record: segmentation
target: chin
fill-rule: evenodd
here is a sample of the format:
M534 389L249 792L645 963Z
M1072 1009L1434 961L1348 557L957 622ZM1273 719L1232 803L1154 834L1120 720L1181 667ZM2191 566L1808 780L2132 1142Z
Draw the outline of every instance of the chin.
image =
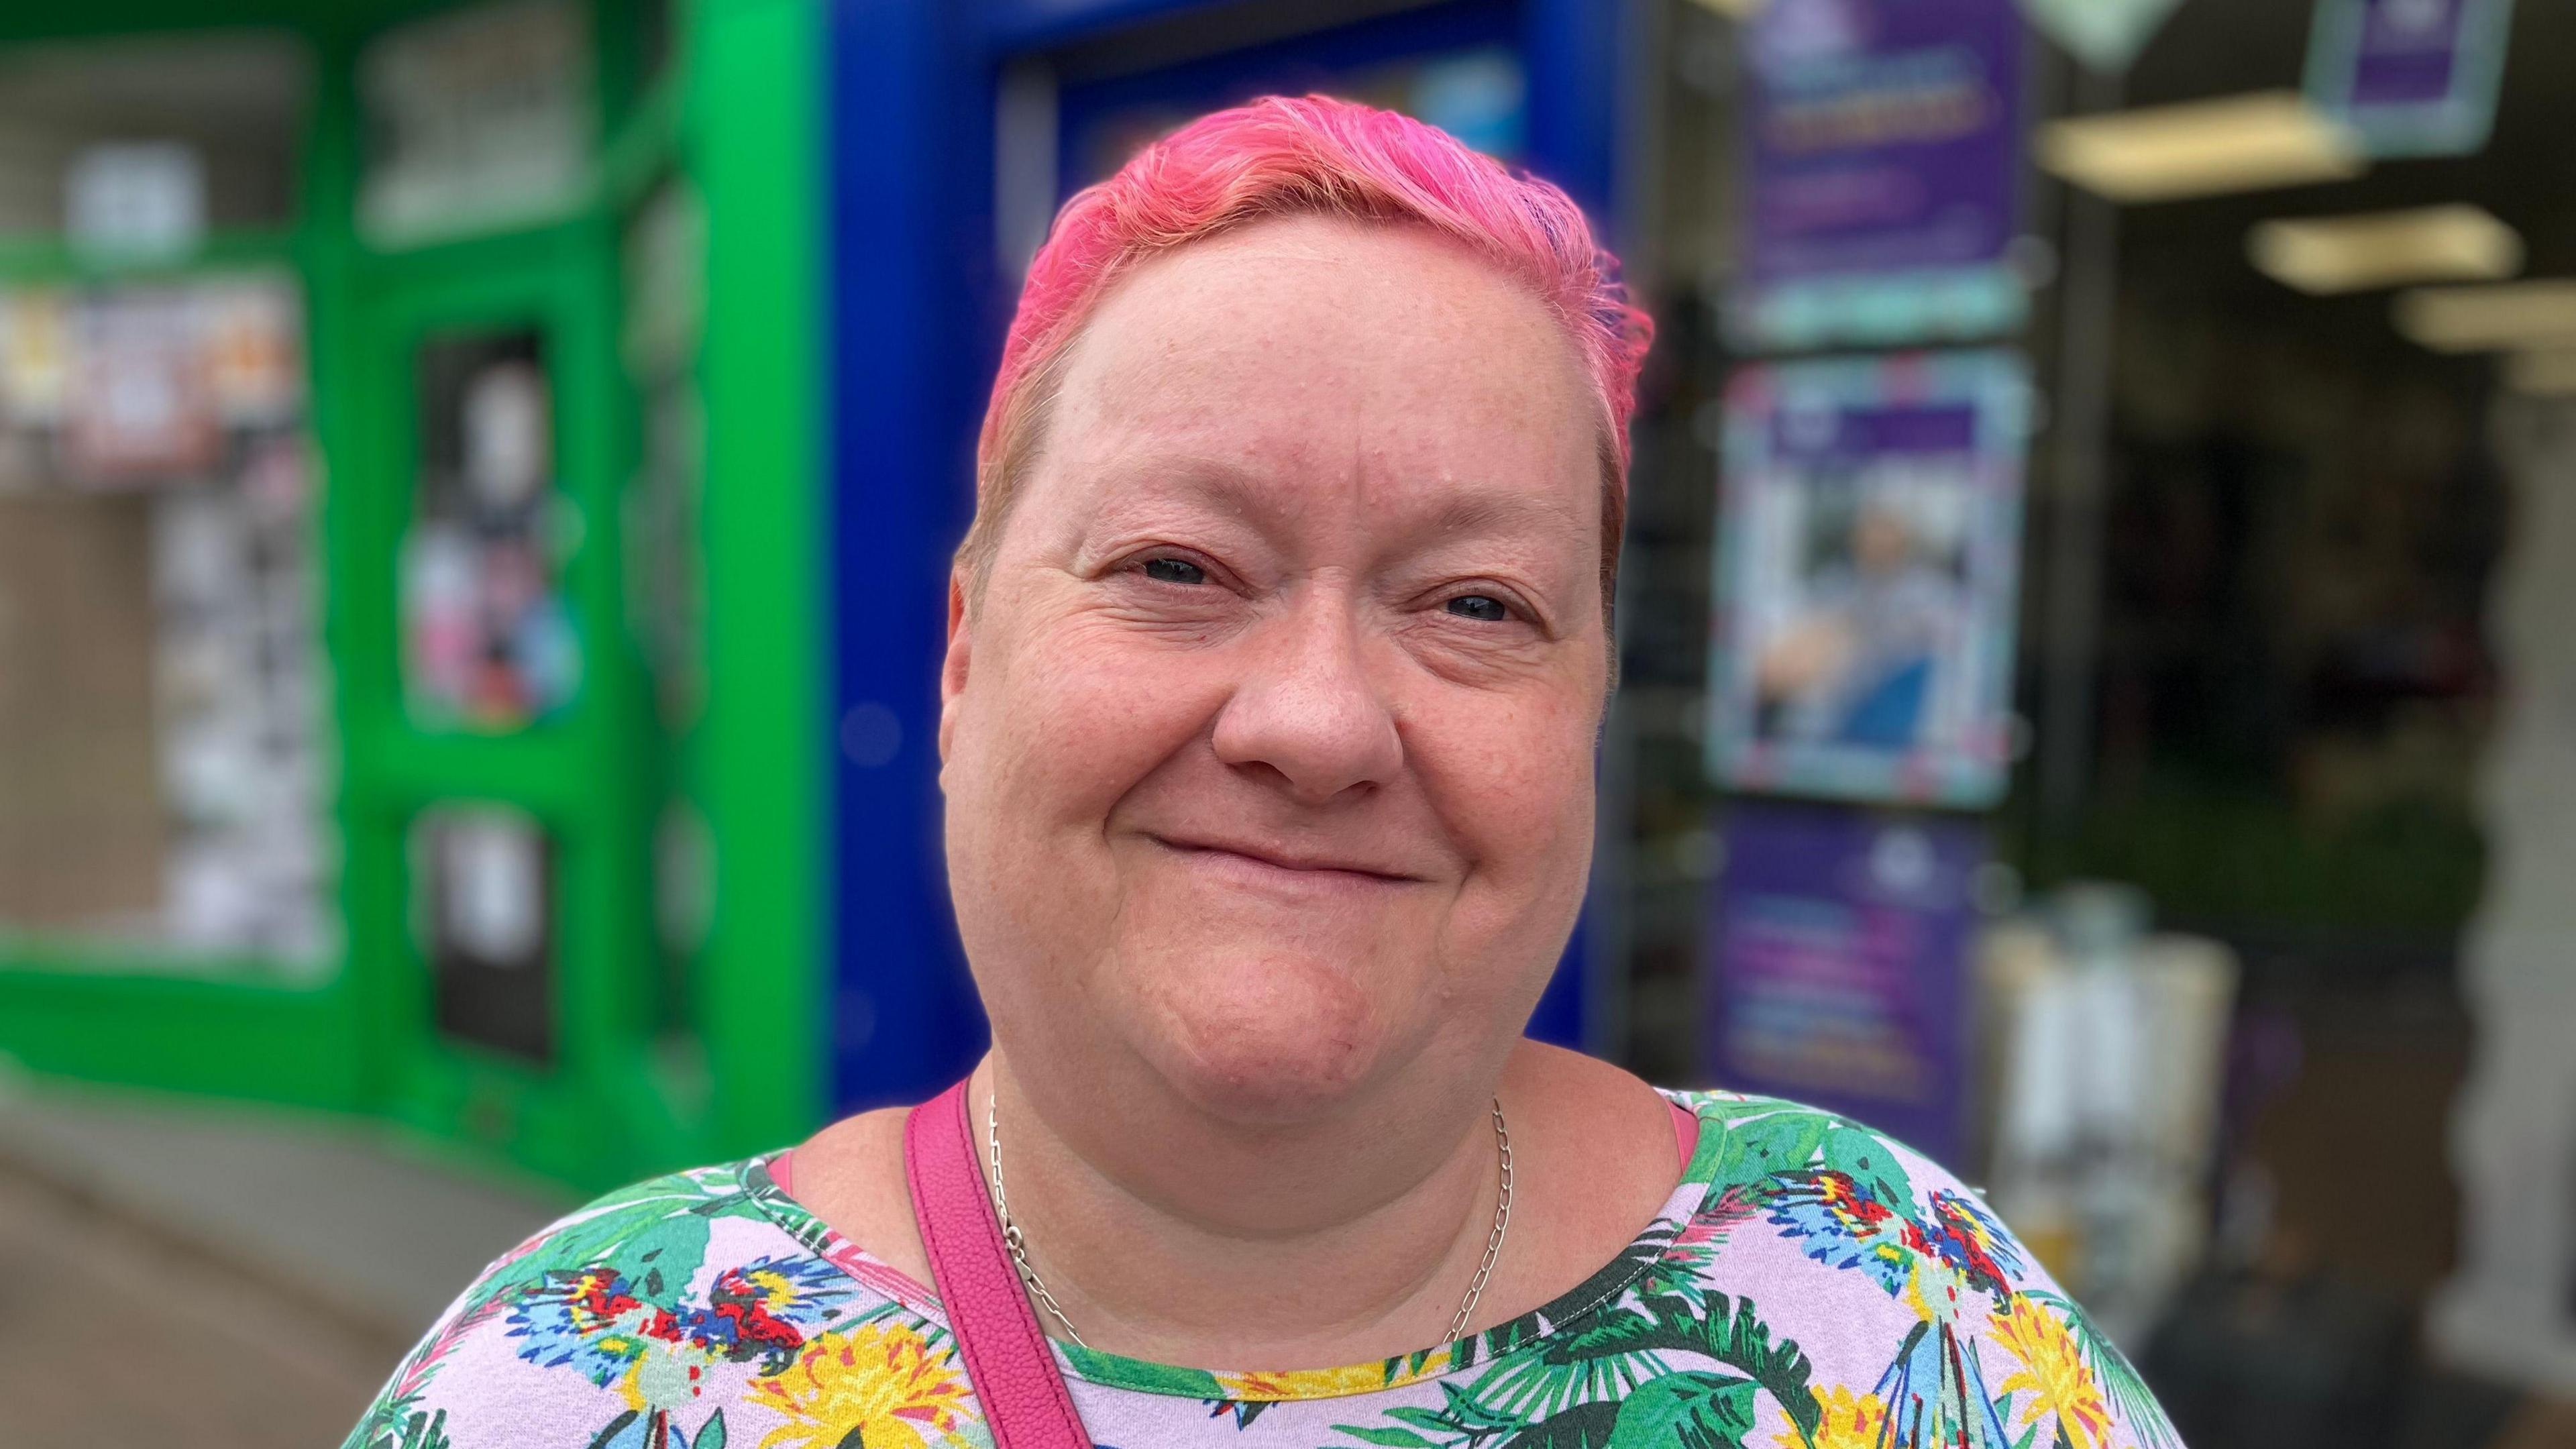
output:
M1327 1117L1374 1085L1421 1044L1390 1008L1406 989L1430 984L1394 979L1373 960L1273 951L1249 959L1239 955L1211 966L1211 957L1193 952L1194 966L1176 961L1128 958L1139 974L1134 1046L1182 1099L1212 1116L1241 1122L1285 1125Z

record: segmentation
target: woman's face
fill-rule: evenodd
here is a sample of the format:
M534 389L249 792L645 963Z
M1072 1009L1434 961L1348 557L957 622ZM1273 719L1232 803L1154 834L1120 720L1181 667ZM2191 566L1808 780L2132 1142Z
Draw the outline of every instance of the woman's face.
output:
M1598 415L1571 344L1540 302L1491 264L1424 230L1295 217L1265 222L1152 260L1115 286L1071 348L1040 446L981 583L964 581L944 677L941 735L952 891L964 941L1001 1043L1021 1072L1075 1091L1143 1068L1201 1108L1238 1120L1293 1122L1416 1074L1484 1071L1508 1051L1562 949L1583 893L1593 837L1593 745L1606 691Z

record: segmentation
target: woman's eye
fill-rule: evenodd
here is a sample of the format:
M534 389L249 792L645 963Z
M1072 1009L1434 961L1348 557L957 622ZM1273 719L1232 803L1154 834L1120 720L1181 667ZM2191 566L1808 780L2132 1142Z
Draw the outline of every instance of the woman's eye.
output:
M1192 585L1206 582L1206 570L1193 563L1179 558L1161 557L1147 560L1143 566L1145 576L1159 582Z
M1466 595L1449 599L1445 606L1448 612L1454 615L1482 622L1495 623L1508 622L1511 610L1504 604L1490 595Z

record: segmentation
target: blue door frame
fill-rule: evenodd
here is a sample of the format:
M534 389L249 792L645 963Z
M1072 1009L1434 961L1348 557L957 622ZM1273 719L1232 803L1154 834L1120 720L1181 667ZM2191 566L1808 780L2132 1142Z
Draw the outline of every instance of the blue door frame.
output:
M1232 0L828 0L830 267L835 730L835 990L829 1009L831 1104L839 1109L919 1100L962 1074L984 1047L985 1032L955 933L944 882L935 728L948 559L971 514L974 439L1016 288L1002 273L995 236L995 108L998 79L1013 62L1146 23L1242 7ZM1620 56L1630 0L1490 0L1515 37L1528 85L1526 161L1599 218L1616 219ZM1531 1025L1534 1035L1583 1044L1587 933L1580 929Z

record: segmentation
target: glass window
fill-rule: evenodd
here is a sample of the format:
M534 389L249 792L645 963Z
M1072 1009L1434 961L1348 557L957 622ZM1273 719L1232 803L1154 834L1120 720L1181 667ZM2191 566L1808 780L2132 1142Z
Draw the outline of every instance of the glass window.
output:
M327 668L321 645L314 513L317 477L305 423L303 324L298 291L279 277L243 275L145 287L0 290L0 931L188 957L251 957L314 968L333 950L336 841L329 824Z
M450 1037L543 1064L553 1059L553 1002L556 953L555 844L536 820L511 806L460 802L425 813L414 825L415 928L432 976L435 1025Z
M578 687L582 655L561 574L577 526L556 485L553 409L541 335L531 328L435 339L417 353L420 452L413 515L401 554L404 693L413 718L425 727L505 734L554 716L570 704Z
M0 155L0 233L60 234L70 229L79 176L122 166L193 174L199 229L285 228L296 216L295 171L310 89L309 68L302 48L287 37L237 34L17 46L0 55L0 132L10 143Z

